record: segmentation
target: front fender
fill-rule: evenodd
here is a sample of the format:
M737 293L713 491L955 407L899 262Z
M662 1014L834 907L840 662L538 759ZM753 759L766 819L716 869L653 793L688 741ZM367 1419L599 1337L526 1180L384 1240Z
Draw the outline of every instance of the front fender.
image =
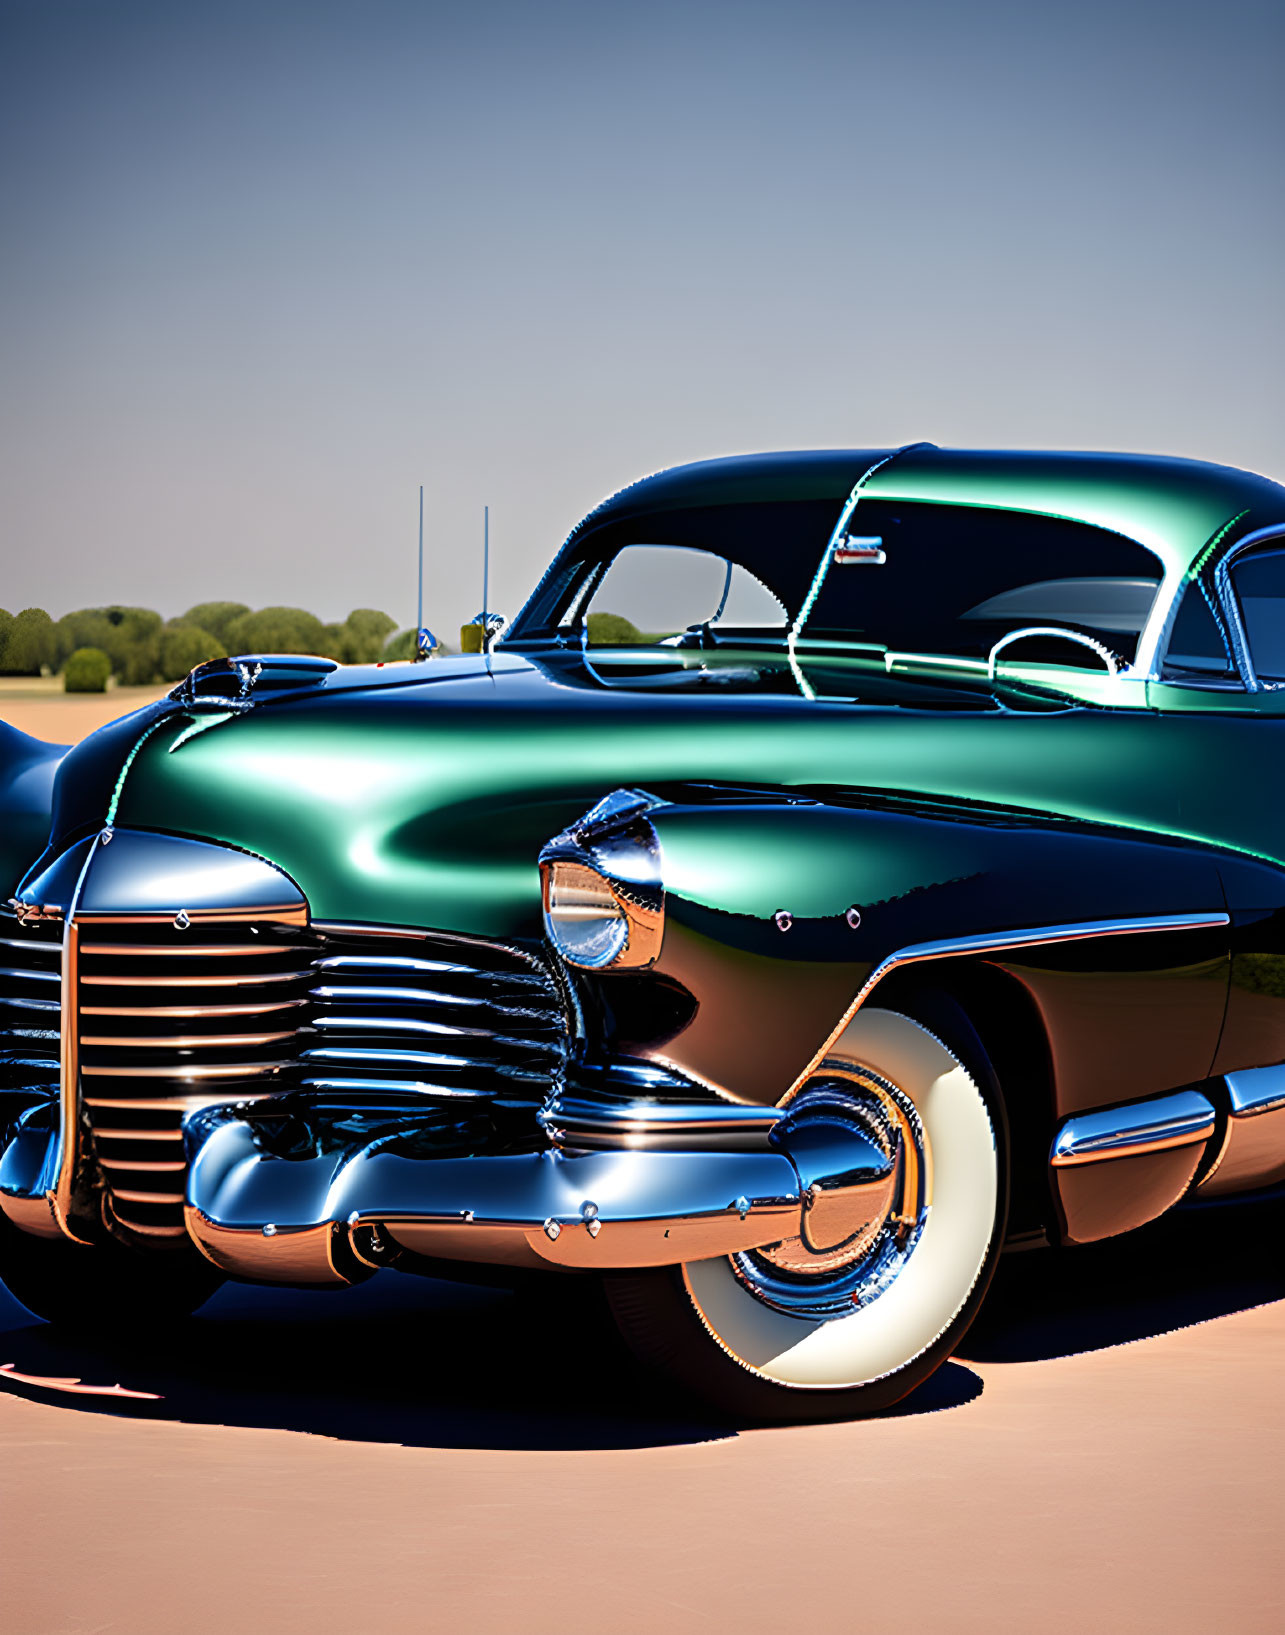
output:
M843 805L783 800L659 806L649 813L662 851L666 909L662 949L650 973L587 978L610 1048L653 1060L745 1102L776 1103L811 1071L859 1004L874 997L887 974L909 960L981 958L1019 971L1037 998L1067 985L1059 974L1069 962L1075 976L1062 1003L1051 1002L1045 1020L1055 1032L1093 1023L1095 1008L1128 1025L1131 975L1189 969L1199 976L1183 991L1181 1039L1157 1069L1164 1087L1208 1074L1226 1001L1227 917L1215 858L1196 848L1017 813ZM1065 1077L1073 1104L1110 1102L1111 1074L1100 1053L1092 1084L1067 1059ZM1144 1034L1161 1023L1152 999L1140 991ZM1144 1074L1121 1094L1149 1094L1155 1074Z
M10 896L33 858L44 849L50 830L55 775L69 747L43 742L0 721L0 899Z

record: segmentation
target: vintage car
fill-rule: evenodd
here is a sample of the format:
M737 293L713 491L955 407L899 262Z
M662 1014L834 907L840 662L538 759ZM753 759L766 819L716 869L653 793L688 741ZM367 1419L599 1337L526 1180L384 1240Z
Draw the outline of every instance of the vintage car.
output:
M1 728L3 897L0 1277L31 1311L58 1323L157 1320L194 1310L223 1278L339 1288L386 1268L437 1276L595 1275L634 1350L728 1412L763 1420L868 1413L894 1403L950 1356L976 1314L1002 1250L1088 1243L1141 1226L1179 1203L1262 1191L1285 1176L1285 488L1221 465L1131 455L962 452L919 446L719 459L659 473L610 497L577 526L504 636L473 657L349 668L309 657L250 655L203 665L170 695L65 750Z

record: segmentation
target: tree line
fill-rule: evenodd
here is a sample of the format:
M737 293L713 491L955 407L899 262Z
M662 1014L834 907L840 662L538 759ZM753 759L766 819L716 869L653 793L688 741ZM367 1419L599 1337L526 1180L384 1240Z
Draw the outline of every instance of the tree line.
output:
M63 673L68 690L101 690L110 675L124 686L180 681L197 664L231 654L253 652L311 653L331 657L342 663L367 663L413 656L414 630L398 631L394 619L375 609L356 609L341 623L325 623L304 609L273 607L256 610L238 602L206 602L169 621L150 609L122 606L99 607L72 612L55 621L41 608L27 608L14 615L0 608L0 673L12 675Z

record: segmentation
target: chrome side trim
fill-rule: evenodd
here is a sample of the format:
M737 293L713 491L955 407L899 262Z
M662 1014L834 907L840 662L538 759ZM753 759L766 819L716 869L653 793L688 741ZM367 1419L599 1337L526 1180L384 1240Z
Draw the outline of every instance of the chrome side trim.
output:
M1285 1105L1285 1063L1227 1074L1223 1078L1227 1087L1232 1115L1238 1118L1246 1118L1269 1112Z
M988 954L1024 948L1117 935L1150 934L1230 926L1230 915L1222 910L1199 913L1071 923L1003 932L995 932L908 945L889 954L875 967L822 1046L790 1088L787 1099L810 1078L878 983L895 969L907 964L946 958Z
M1232 643L1233 655L1246 691L1250 693L1262 691L1264 687L1255 670L1238 602L1230 583L1231 570L1240 557L1247 552L1275 540L1285 541L1285 526L1274 524L1247 535L1222 557L1214 571L1214 585Z
M1056 1135L1050 1152L1050 1163L1056 1168L1138 1155L1191 1145L1209 1139L1215 1128L1215 1108L1208 1098L1196 1090L1186 1090L1107 1110L1077 1115L1064 1123Z

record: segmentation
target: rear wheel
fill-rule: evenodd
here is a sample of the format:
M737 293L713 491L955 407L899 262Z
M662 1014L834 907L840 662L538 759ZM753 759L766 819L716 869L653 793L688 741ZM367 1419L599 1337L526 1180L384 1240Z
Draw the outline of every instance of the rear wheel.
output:
M145 1328L190 1315L214 1293L224 1279L193 1251L150 1255L132 1252L112 1244L93 1247L35 1237L21 1231L0 1212L0 1279L12 1295L35 1316L65 1328L104 1328L122 1322Z
M809 1242L800 1237L750 1253L611 1277L607 1296L624 1337L638 1354L720 1408L757 1420L821 1419L874 1413L895 1403L934 1372L958 1344L979 1308L999 1253L1006 1212L1006 1161L997 1086L980 1046L961 1014L945 1004L931 1012L935 1028L945 1017L950 1044L909 1015L875 1009L859 1011L826 1061L786 1110L799 1120L844 1116L895 1160L887 1196L878 1216L844 1239L841 1224Z

